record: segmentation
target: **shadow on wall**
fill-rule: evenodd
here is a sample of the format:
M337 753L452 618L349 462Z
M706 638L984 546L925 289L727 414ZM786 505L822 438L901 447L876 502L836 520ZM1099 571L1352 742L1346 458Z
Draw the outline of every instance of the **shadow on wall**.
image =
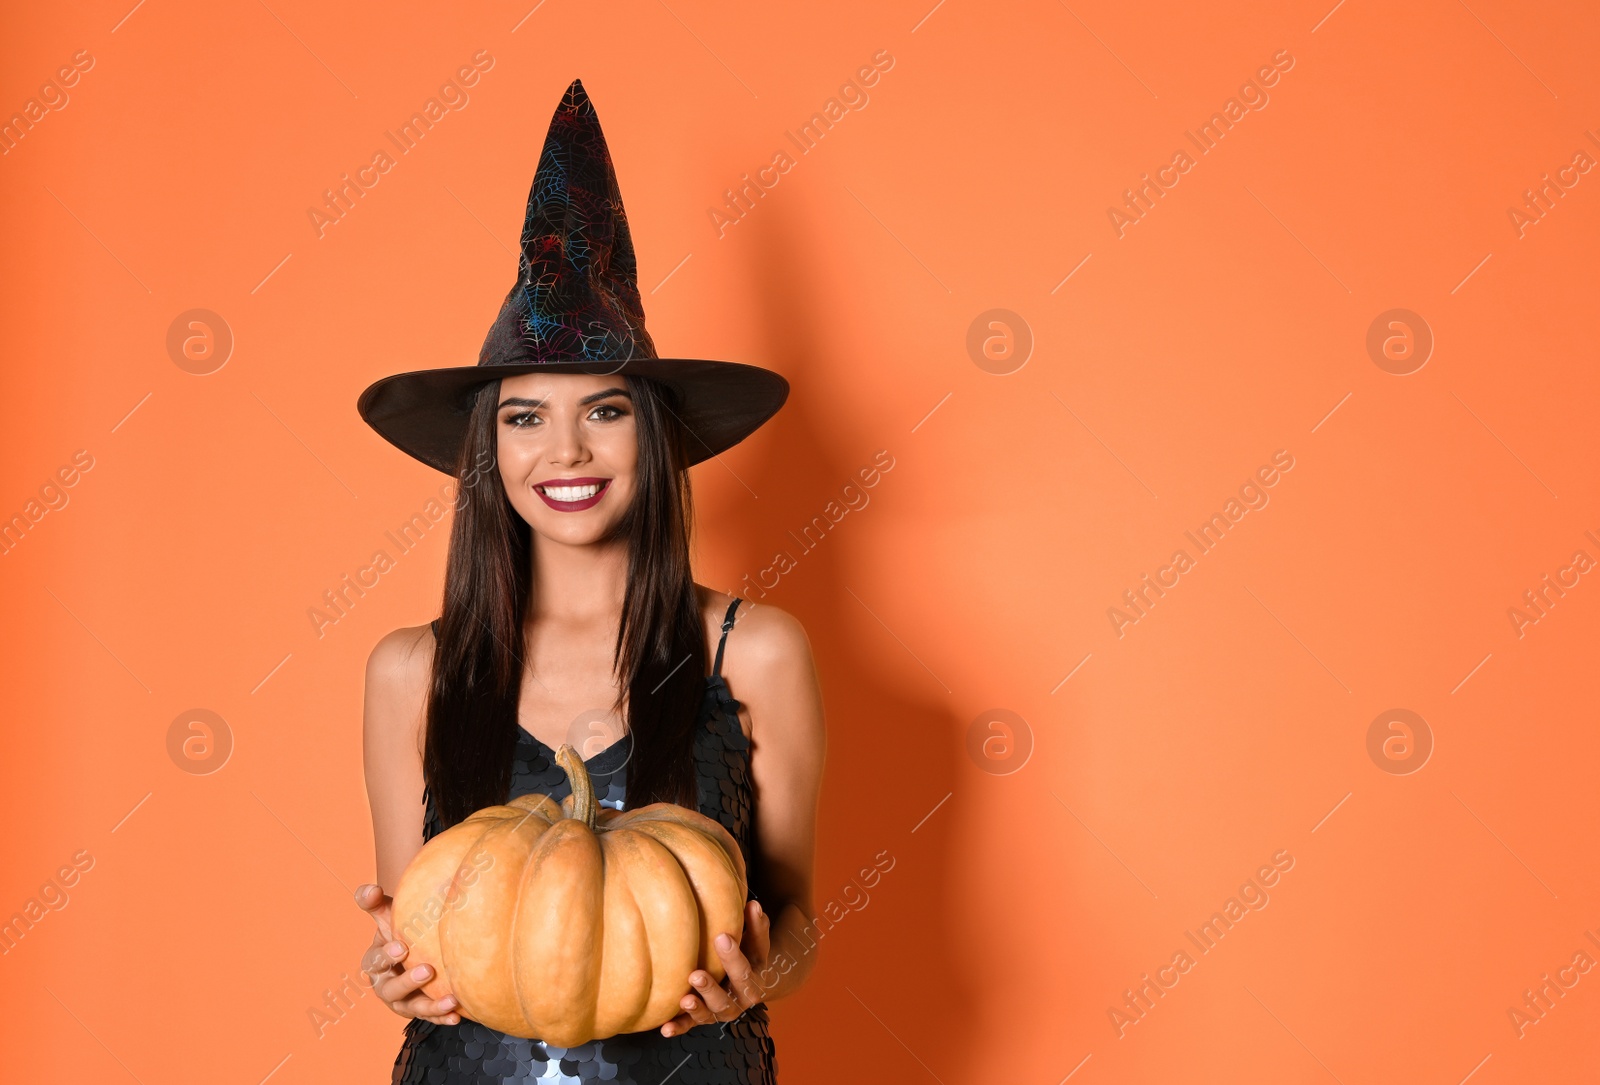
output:
M954 800L912 834L912 830L955 786L958 724L944 689L918 666L903 668L905 650L864 607L888 595L852 558L874 536L893 530L886 501L896 479L885 472L867 505L846 515L820 542L796 536L832 500L882 448L895 454L896 433L841 431L833 406L854 392L818 380L821 352L837 346L821 342L815 328L832 300L821 283L840 269L810 267L804 227L775 206L760 232L746 239L755 248L753 292L764 332L762 359L790 377L791 397L774 421L767 459L741 462L738 476L760 499L734 500L708 520L742 575L772 566L776 550L796 560L769 591L752 580L715 586L787 610L804 624L815 653L826 705L829 744L820 815L815 909L827 931L817 943L819 963L803 993L779 1005L774 1016L780 1066L791 1081L828 1080L844 1065L922 1073L912 1058L935 1061L951 1036L969 1024L960 993L971 989L954 948L959 929L949 893ZM873 663L891 662L898 678L881 677Z

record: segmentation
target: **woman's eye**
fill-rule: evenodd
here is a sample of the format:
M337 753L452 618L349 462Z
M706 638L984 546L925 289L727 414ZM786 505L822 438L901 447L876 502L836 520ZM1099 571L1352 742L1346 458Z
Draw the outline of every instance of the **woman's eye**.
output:
M607 421L624 416L624 412L612 405L599 405L591 414L591 418L598 420Z
M531 412L527 411L508 416L504 420L505 424L518 428L524 428L537 420L537 416Z

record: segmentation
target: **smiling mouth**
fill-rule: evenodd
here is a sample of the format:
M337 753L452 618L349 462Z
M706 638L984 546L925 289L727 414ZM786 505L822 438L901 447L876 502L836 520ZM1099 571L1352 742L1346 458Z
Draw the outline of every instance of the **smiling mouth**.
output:
M546 504L559 511L574 512L589 508L596 504L608 489L611 479L583 479L579 480L552 480L533 487Z
M538 487L540 493L559 501L570 502L577 502L596 495L602 488L602 484L590 484L582 486L542 486Z

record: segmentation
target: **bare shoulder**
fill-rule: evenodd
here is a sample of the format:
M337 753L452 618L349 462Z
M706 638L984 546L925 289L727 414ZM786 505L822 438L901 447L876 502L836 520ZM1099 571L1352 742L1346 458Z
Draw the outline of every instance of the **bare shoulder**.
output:
M366 666L364 722L369 743L408 740L405 745L420 744L421 726L430 683L435 641L430 625L396 629L379 640L370 653Z
M369 692L380 690L396 693L415 688L426 689L430 674L435 642L430 625L398 628L381 638L374 647L367 660L366 675Z
M797 683L815 683L815 671L809 639L801 622L790 613L778 607L744 600L736 612L734 625L727 637L722 671L736 697L745 702L764 699L763 695L791 691ZM708 588L699 588L708 639L714 653L726 612L734 597Z
M399 628L381 638L371 651L366 667L363 713L363 770L373 821L378 883L392 890L408 862L423 845L425 710L435 648L430 626Z
M721 673L733 698L738 702L741 726L753 744L752 767L758 787L765 796L760 806L773 810L784 807L783 794L807 793L813 812L826 742L822 690L810 643L801 621L780 607L743 601L736 612L734 625L727 637ZM731 596L702 589L703 609L712 628L713 651Z
M811 644L799 619L786 610L763 603L753 603L746 599L733 616L733 628L728 634L728 646L723 657L723 671L729 671L741 663L751 667L766 667L784 663L811 665ZM734 596L705 587L696 586L701 604L701 615L706 623L706 639L714 652Z

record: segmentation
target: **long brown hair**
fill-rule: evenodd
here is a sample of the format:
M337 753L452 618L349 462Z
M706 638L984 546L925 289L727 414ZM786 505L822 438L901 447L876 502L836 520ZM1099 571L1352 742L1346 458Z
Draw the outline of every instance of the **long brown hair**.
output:
M457 471L459 490L449 544L443 599L426 710L424 780L442 830L479 809L508 801L518 726L518 704L524 669L524 622L534 589L531 529L510 503L496 467L498 380L478 391ZM705 684L705 632L690 568L691 495L682 430L669 387L647 378L624 376L634 409L638 447L635 494L612 537L627 540L627 578L614 661L620 691L612 708L626 719L632 748L628 764L627 801L629 808L660 800L695 806L692 739Z

